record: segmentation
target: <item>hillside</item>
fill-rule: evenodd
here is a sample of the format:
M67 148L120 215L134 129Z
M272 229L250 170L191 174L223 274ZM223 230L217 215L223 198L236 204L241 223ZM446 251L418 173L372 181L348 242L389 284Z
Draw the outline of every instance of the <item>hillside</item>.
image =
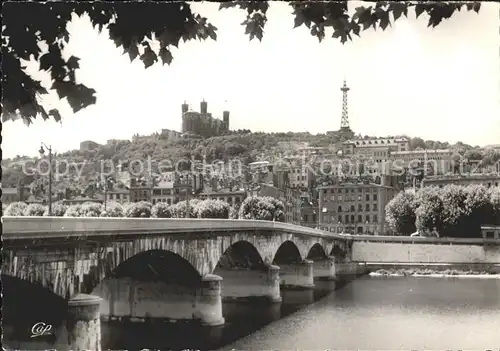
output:
M297 147L292 146L292 142L307 143L312 147L328 147L333 154L343 140L325 134L295 133L252 133L248 131L234 131L230 134L201 140L193 139L183 139L176 141L170 141L164 140L155 135L135 141L119 140L113 141L107 145L103 145L94 150L86 151L74 150L55 155L55 159L59 161L60 172L67 174L63 179L59 179L54 183L55 188L64 188L73 183L72 187L85 188L89 182L97 178L101 162L105 160L116 165L121 162L152 159L158 162L166 160L173 162L183 159L190 159L203 160L204 156L207 162L239 158L245 164L258 160L269 160L278 155L289 155L298 154ZM23 176L23 163L31 159L25 157L2 160L2 181L3 187L15 187L22 179L28 186L40 176ZM426 141L419 138L410 138L410 146L413 150L418 147L432 149L436 148L440 149L452 147L458 148L465 152L473 147L460 143L453 146L446 142ZM77 179L78 171L76 167L81 168L81 178ZM64 171L68 163L72 166L69 172ZM152 163L152 171L156 172L156 164Z

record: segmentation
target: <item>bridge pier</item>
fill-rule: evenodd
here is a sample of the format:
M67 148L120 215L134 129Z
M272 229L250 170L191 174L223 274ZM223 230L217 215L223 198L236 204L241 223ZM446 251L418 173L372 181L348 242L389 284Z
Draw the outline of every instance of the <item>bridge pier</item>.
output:
M209 326L216 326L223 325L225 322L222 313L221 285L222 277L210 274L202 277L201 280L201 285L200 294L197 299L196 304L199 306L198 311L193 314L195 318L200 320L202 325Z
M184 321L195 321L207 326L214 326L223 325L225 321L222 315L221 287L222 277L209 274L201 277L201 282L188 286L170 284L160 281L137 281L127 277L106 279L95 288L93 292L104 300L100 308L100 313L104 320L128 320L142 323L148 319L160 319L171 322Z
M67 323L68 341L70 350L75 351L91 350L100 351L101 349L101 345L100 306L101 298L97 296L84 294L78 294L68 301L68 312Z
M273 303L281 302L279 274L280 268L274 265L266 265L257 269L239 269L217 268L213 273L223 277L222 292L222 299L225 301L241 301L243 302L260 300L264 302Z
M313 265L313 261L306 259L299 263L285 264L280 264L280 285L285 288L298 289L309 289L314 288L314 280Z
M314 260L313 266L313 270L314 278L321 280L336 280L336 271L335 258L331 256L327 257L328 258L322 259Z

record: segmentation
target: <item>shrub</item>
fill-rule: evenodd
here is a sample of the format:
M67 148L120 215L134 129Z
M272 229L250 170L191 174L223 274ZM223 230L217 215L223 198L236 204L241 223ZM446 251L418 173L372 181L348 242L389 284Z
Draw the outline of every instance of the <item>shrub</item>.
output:
M481 185L470 185L463 189L467 195L464 205L464 215L466 216L461 227L462 231L460 236L473 237L478 238L482 237L481 230L481 225L487 224L490 220L492 211L492 205L490 195L490 193L486 187Z
M124 213L126 217L137 218L147 218L151 217L151 210L152 206L150 202L142 201L140 202L127 204L124 208Z
M28 204L24 211L24 215L27 216L43 216L45 211L47 210L47 206L42 205L37 203Z
M282 202L274 198L270 197L260 197L252 196L245 199L241 205L239 212L239 219L255 219L259 220L280 221L285 221L284 206Z
M111 201L106 203L106 210L103 209L103 210L100 215L102 217L124 217L124 211L123 207L120 203Z
M500 187L492 187L489 192L490 196L491 210L492 211L491 218L491 224L496 225L500 225Z
M100 203L90 202L85 202L81 207L81 217L100 217L103 209L103 207Z
M399 192L386 206L386 220L390 228L396 233L402 235L410 235L416 231L415 223L416 219L415 210L416 206L415 199L415 194L411 192Z
M241 206L235 205L231 206L230 205L229 214L229 219L238 219L239 207Z
M172 218L172 213L170 209L170 205L164 202L159 202L154 205L153 206L151 212L152 217L157 218Z
M26 203L22 202L13 202L6 207L4 214L6 216L24 216L24 212L28 205Z
M229 219L229 214L230 208L229 203L219 200L206 199L208 200L201 201L197 203L194 208L194 212L198 218L212 218Z
M82 217L82 213L83 213L81 204L73 204L75 205L70 205L67 209L64 215L64 217Z
M445 236L460 236L460 229L463 225L466 218L464 212L465 202L467 198L467 194L463 187L454 185L448 185L440 190L440 194L442 201L443 207L441 215L442 223L442 229L440 235Z
M416 229L423 235L430 236L436 233L441 233L443 225L442 218L443 204L440 195L439 188L435 187L430 187L422 189L418 192L416 198L418 202L416 210Z
M186 217L187 205L186 201L181 201L176 204L171 206L170 211L171 209L172 217L175 218L184 218ZM193 199L189 201L189 218L197 218L197 216L195 211L196 205L202 200L197 199Z
M51 216L55 216L59 217L60 216L64 216L66 211L67 211L68 206L64 205L63 203L57 202L53 204L52 205L51 212ZM48 216L48 206L47 206L43 214L44 216Z

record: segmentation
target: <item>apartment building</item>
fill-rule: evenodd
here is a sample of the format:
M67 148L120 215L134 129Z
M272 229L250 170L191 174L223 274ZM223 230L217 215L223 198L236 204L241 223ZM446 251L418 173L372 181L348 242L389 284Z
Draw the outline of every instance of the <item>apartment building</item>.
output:
M465 186L477 184L482 185L489 187L496 186L496 187L500 186L500 174L463 174L459 175L453 174L455 175L433 176L427 177L422 180L422 187L427 186L437 186L441 188L447 185L453 184L456 185Z
M397 193L396 189L388 186L371 183L344 183L318 188L319 194L319 205L320 215L319 226L323 228L327 228L331 231L337 233L367 234L376 235L382 235L387 234L388 229L385 225L385 206Z
M390 157L391 164L392 169L403 168L407 170L418 168L424 168L425 174L432 175L442 175L453 171L453 159L452 161L453 151L449 149L436 150L432 150L417 148L416 150L408 151L399 151L391 152Z
M342 148L343 155L348 156L353 155L357 155L362 157L382 160L387 159L392 152L403 152L409 150L409 139L404 137L396 137L392 138L380 138L358 139L349 140L343 143Z

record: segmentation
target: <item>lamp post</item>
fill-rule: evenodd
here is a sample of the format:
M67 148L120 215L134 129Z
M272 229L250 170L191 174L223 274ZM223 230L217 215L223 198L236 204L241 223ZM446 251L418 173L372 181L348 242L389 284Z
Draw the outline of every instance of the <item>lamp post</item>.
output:
M190 218L190 193L189 182L190 178L189 173L186 173L184 178L185 180L186 190L186 209L185 218Z
M106 176L108 177L102 176L102 179L100 184L98 185L103 188L104 192L104 211L108 210L107 209L107 195L109 183L113 182L113 180L111 176Z
M43 157L45 153L45 148L48 152L49 172L48 176L49 178L49 186L48 193L49 191L48 198L48 215L51 216L52 214L52 150L51 146L47 146L42 141L39 151L39 152L42 158Z

